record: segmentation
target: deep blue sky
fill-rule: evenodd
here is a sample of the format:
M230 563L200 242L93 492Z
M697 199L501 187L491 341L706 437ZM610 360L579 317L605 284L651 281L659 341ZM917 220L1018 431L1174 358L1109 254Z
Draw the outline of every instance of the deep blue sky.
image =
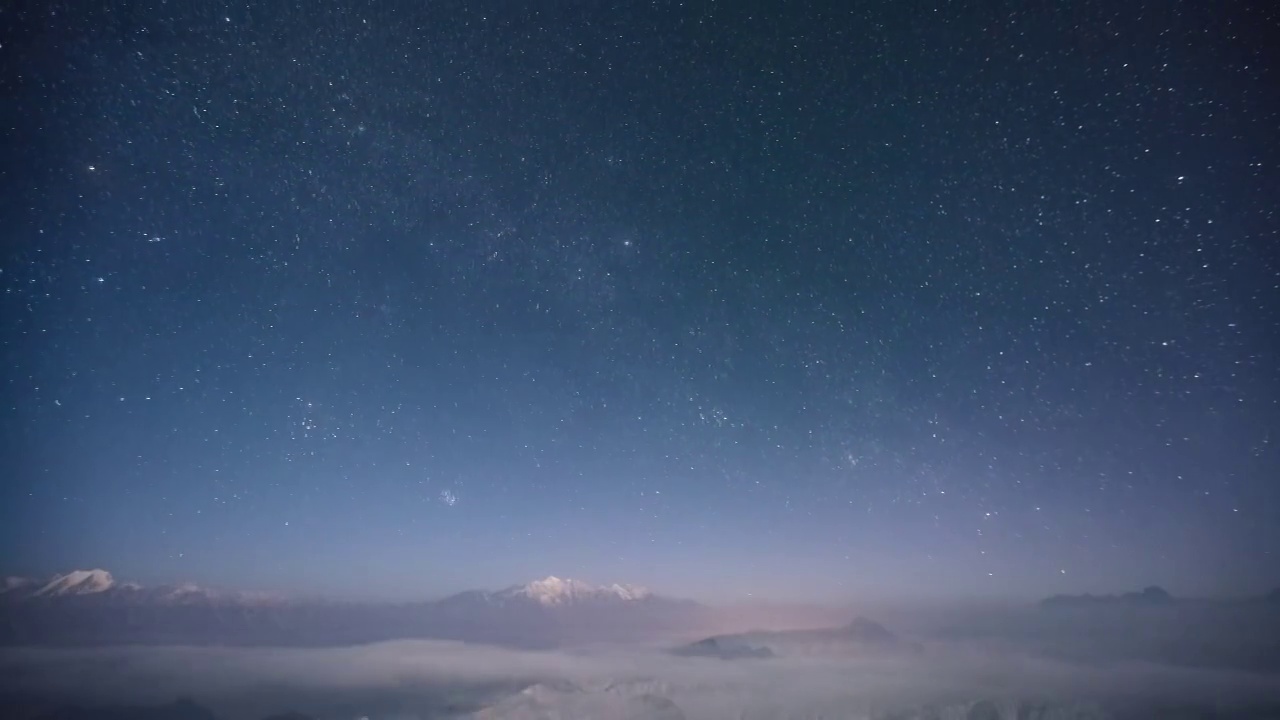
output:
M3 485L0 490L0 571L41 574L93 565L127 579L367 596L422 597L555 575L646 584L666 593L715 600L1000 595L1129 590L1153 582L1180 594L1251 593L1280 583L1279 253L1280 110L1275 8L1244 2L930 4L898 1L851 4L402 2L286 3L18 3L3 10L2 190Z

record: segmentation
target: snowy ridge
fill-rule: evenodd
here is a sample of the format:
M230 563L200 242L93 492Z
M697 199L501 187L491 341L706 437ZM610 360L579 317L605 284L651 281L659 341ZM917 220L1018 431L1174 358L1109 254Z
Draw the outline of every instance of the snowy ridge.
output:
M171 603L183 603L213 601L221 598L222 594L188 582L172 586L158 588L154 591L156 600Z
M624 585L615 583L609 586L606 590L624 600L640 600L648 597L652 594L645 588L632 585Z
M184 605L209 603L222 604L228 603L247 604L280 603L284 598L270 594L214 589L188 582L146 587L135 583L118 581L107 571L99 569L73 571L48 578L4 577L0 595L8 601L32 600L94 595L128 601ZM645 600L654 597L646 588L616 583L604 586L598 586L578 580L549 576L521 585L517 585L495 592L469 591L450 597L450 601L499 607L513 603L534 603L542 607L568 607L582 604L627 603Z
M63 596L96 594L110 590L115 586L115 582L110 573L100 569L91 570L76 570L63 575L57 575L33 593L32 597L59 597Z
M508 588L495 594L498 599L521 598L532 600L544 606L555 606L571 604L578 602L608 600L633 601L642 600L652 595L648 590L636 586L617 584L606 586L596 586L581 581L548 576L547 578Z
M279 603L283 598L263 593L237 592L216 590L190 583L145 587L137 583L117 581L109 572L99 569L77 570L44 579L13 576L5 577L0 588L0 595L6 602L39 601L78 597L93 597L128 602L149 602L158 604L177 605L220 603L258 604Z
M412 602L338 602L315 598L292 598L218 589L189 583L143 587L114 581L105 571L78 571L39 581L14 580L6 583L13 590L0 594L0 647L18 645L66 645L79 646L137 644L336 646L406 639L435 639L543 650L572 644L629 642L664 634L689 632L704 620L705 608L691 601L664 598L637 587L619 584L600 587L578 581L552 577L494 592L471 590L435 600Z

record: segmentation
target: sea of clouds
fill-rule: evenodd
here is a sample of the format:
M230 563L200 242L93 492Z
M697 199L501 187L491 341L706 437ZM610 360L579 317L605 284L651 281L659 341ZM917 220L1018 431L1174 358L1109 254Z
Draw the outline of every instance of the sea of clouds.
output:
M1069 663L973 643L935 644L919 655L844 657L807 656L741 660L677 657L656 648L605 648L535 652L436 641L400 641L353 647L322 649L127 647L71 649L11 648L0 651L0 693L48 697L83 704L156 704L187 696L225 720L256 720L288 710L320 718L418 718L472 716L493 720L516 718L853 718L1052 718L1175 716L1193 709L1223 717L1280 717L1280 675L1230 670L1180 667L1146 662Z

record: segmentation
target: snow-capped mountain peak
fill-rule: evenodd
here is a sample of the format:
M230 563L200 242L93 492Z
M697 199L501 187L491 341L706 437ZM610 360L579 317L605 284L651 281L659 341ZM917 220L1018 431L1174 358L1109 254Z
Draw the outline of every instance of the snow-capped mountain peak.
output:
M621 599L626 600L640 600L650 596L651 592L645 588L633 585L621 584L614 583L605 589L616 595Z
M544 604L560 604L571 601L579 597L589 595L594 588L589 584L571 579L563 579L553 576L549 576L544 579L531 582L523 586L519 594L523 594Z
M91 570L78 570L54 577L47 583L33 593L33 597L52 597L76 595L85 595L103 592L111 589L115 584L114 580L109 572L99 569Z
M629 601L642 599L651 595L647 590L635 586L616 584L601 587L577 580L549 576L546 578L510 588L500 594L509 597L524 597L547 606L563 605L585 600L606 600L611 599Z
M16 602L41 601L66 597L89 596L114 602L171 605L195 605L214 604L237 605L278 605L284 602L284 598L274 594L214 589L188 582L170 585L148 586L116 580L107 570L94 569L74 571L39 579L12 576L0 579L0 602L8 604Z

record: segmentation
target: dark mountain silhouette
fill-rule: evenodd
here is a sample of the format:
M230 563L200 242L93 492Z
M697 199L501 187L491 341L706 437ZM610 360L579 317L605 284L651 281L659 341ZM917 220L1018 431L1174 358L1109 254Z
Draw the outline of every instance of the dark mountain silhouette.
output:
M1075 595L1058 595L1047 598L1040 602L1042 607L1060 607L1110 605L1153 606L1168 605L1176 601L1166 590L1157 586L1149 586L1138 592L1130 592L1119 595L1093 595L1089 594Z
M1031 649L1058 659L1088 663L1119 660L1154 662L1191 667L1240 669L1255 672L1280 671L1280 605L1260 596L1225 598L1177 598L1155 586L1140 591L1116 595L1058 595L1024 608L977 608L957 612L946 624L935 631L940 638L950 640L993 640Z
M690 657L714 657L722 659L761 658L773 657L775 653L767 647L751 645L728 636L724 637L711 637L671 650L674 655Z
M923 649L917 644L904 641L882 625L866 618L858 617L847 625L834 628L776 631L759 631L710 637L672 650L673 655L716 657L723 659L762 658L795 654L808 655L822 654L845 655L892 652L918 652Z
M861 617L857 617L848 625L843 628L843 632L853 640L857 642L874 645L889 646L895 645L901 642L897 636L882 625L874 621Z

